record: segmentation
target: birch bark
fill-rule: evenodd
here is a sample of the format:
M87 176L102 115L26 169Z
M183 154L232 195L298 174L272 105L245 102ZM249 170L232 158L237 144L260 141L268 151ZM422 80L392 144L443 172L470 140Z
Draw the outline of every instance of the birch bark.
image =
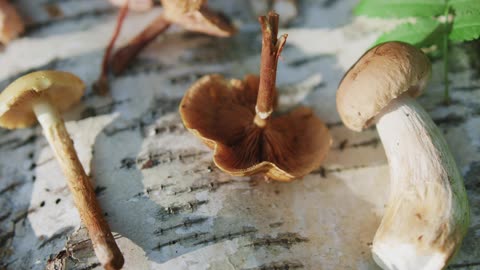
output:
M67 125L82 163L94 182L98 198L126 260L125 269L292 269L377 269L371 257L370 245L383 213L388 193L388 166L382 146L374 129L355 134L342 126L335 109L335 91L344 72L372 43L383 29L391 27L388 23L351 17L351 10L357 1L299 1L299 18L288 28L280 29L279 34L289 33L289 42L279 63L277 83L280 89L280 110L287 110L301 104L313 107L316 113L330 125L334 142L324 166L301 180L290 183L268 183L255 178L235 178L220 172L212 163L210 150L184 129L176 108L184 92L198 77L208 73L221 73L228 77L242 78L245 73L257 73L260 54L260 29L247 1L210 1L212 6L233 16L241 27L238 35L230 39L220 39L184 33L175 28L146 48L136 63L121 76L112 80L112 97L92 96L90 88L83 103L66 115ZM85 234L79 227L80 221L60 170L46 141L40 136L40 127L15 131L0 130L0 269L42 269L56 265L71 269L97 269L98 265ZM14 1L31 20L26 36L13 42L0 53L0 87L28 70L43 68L60 69L76 73L90 86L97 78L102 54L114 25L115 13L107 1L95 0L54 2L63 14L56 17L46 11L47 1ZM480 88L478 75L469 59L478 59L468 47L456 47L454 57L459 60L451 70L453 106L442 107L441 62L434 62L433 81L420 101L443 132L465 179L473 215L470 230L454 263L454 268L480 264L480 186ZM147 14L130 14L117 44L124 44L160 12L159 7Z

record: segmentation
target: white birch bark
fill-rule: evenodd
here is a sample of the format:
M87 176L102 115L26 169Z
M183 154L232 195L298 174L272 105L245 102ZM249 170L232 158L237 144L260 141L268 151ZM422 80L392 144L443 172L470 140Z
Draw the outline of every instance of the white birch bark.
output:
M313 107L316 113L329 124L334 140L332 148L323 167L302 179L291 183L267 183L257 178L230 177L215 168L210 151L183 127L176 108L183 93L199 76L214 72L237 78L258 71L260 51L260 30L247 1L211 1L212 6L227 12L241 28L238 35L228 40L184 33L175 27L148 47L125 74L112 80L112 97L94 97L89 89L83 103L65 115L67 126L86 171L91 174L98 193L98 198L126 259L126 269L378 269L371 257L371 243L385 207L389 185L388 163L374 128L359 134L349 131L341 124L335 109L335 91L343 74L372 43L383 29L390 27L389 23L352 17L351 10L357 1L299 1L299 17L291 27L279 31L290 35L279 65L278 84L281 92L280 105L283 111L301 104ZM42 269L56 265L65 269L97 269L98 265L85 234L80 228L80 220L72 201L62 174L39 127L15 131L0 130L0 269ZM115 23L115 12L104 0L57 1L63 16L54 18L45 11L45 1L14 1L31 20L26 36L13 42L0 53L0 87L4 86L19 75L33 69L50 68L74 72L90 86L97 77L102 54ZM480 250L480 84L478 75L470 64L471 50L457 47L451 72L453 106L442 107L442 62L434 62L433 80L425 94L419 100L442 130L465 179L472 210L472 224L463 246L453 264L453 268L463 268L462 264L479 264ZM123 44L160 12L160 7L140 15L129 14L118 43Z

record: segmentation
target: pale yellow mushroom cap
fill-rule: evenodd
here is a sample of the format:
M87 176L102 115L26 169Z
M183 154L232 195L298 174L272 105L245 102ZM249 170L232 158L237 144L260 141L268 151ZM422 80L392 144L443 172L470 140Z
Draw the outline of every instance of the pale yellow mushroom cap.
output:
M406 92L412 97L416 97L421 94L426 85L431 73L431 65L429 60L423 52L415 47L406 43L400 42L388 42L379 45L369 50L347 71L338 88L336 99L337 109L344 124L349 128L356 131L360 131L369 126L376 115L394 99Z
M17 79L8 86L0 94L0 126L8 129L21 128L27 127L36 123L36 117L32 108L32 103L41 98L47 98L50 102L59 112L63 112L79 101L83 94L85 89L85 85L81 79L71 73L59 71L36 71L23 76Z

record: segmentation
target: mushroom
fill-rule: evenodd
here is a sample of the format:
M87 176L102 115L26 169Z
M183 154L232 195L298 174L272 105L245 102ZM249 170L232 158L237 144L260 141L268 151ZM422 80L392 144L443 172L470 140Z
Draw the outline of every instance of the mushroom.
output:
M123 72L128 65L138 54L141 50L151 42L160 34L167 30L171 24L176 24L184 28L189 31L204 33L212 36L225 37L229 37L235 33L236 29L224 15L208 8L206 4L206 0L160 0L164 9L162 14L153 20L140 34L136 36L114 54L111 60L112 69L115 74L119 74ZM110 59L110 54L124 19L128 5L126 1L124 6L119 14L115 31L107 49L102 64L102 71L95 88L97 93L104 95L108 92L108 82L107 78L108 68L108 62Z
M208 75L201 78L188 89L181 102L179 110L185 126L194 134L202 139L209 147L214 149L214 162L222 170L230 174L241 176L262 173L275 180L288 181L301 177L318 168L325 157L330 144L330 136L327 128L321 120L315 116L312 110L305 107L301 107L285 115L274 117L270 116L277 104L277 95L275 86L277 62L286 40L286 35L277 39L278 25L278 14L271 12L266 16L258 18L262 26L263 40L261 59L260 78L254 75L248 75L242 80L233 79L229 80L220 75Z
M431 73L431 65L427 57L418 49L408 44L400 42L388 42L377 46L366 52L349 70L340 83L336 97L337 109L344 124L352 130L360 131L375 123L389 163L391 183L390 194L383 218L373 240L373 257L377 264L384 269L399 270L428 270L443 269L454 255L467 231L469 220L469 210L468 201L462 177L446 142L441 133L427 113L414 99L424 90Z
M97 256L101 264L107 269L120 269L123 265L124 259L113 237L109 227L104 218L91 183L80 162L60 114L79 101L84 92L85 84L77 77L71 73L56 71L38 71L22 76L9 85L0 95L0 126L8 129L23 128L33 125L37 119L43 129L44 134L53 151L56 158L66 177L67 183L81 218L87 229Z
M18 14L15 8L6 0L0 0L0 42L4 44L8 43L13 39L14 39L20 34L24 31L24 24L21 18Z
M160 34L164 32L172 24L176 24L184 28L189 31L197 32L220 37L229 37L235 33L236 29L225 16L208 8L205 0L160 0L164 8L163 13L152 21L145 29L117 51L112 58L112 68L114 73L118 74L122 73L131 61L137 56L140 51Z

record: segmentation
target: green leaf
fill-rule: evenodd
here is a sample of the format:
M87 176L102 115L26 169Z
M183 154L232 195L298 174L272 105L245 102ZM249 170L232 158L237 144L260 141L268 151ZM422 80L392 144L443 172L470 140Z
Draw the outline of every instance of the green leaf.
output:
M430 45L432 41L441 37L442 33L438 30L442 28L442 24L438 21L434 19L418 18L416 24L409 23L405 23L398 26L391 31L384 34L377 39L376 44L382 43L388 41L401 41L409 43L416 46L421 47ZM424 44L429 42L430 44Z
M457 15L464 14L476 14L480 16L480 1L476 0L450 0L449 3L449 7L451 7Z
M445 7L445 0L361 0L359 4L355 7L354 13L357 15L364 15L372 17L393 18L420 17L434 17L443 14Z
M474 14L469 15L459 16L454 18L452 29L450 33L449 38L454 41L467 41L479 38L480 36L480 16Z

